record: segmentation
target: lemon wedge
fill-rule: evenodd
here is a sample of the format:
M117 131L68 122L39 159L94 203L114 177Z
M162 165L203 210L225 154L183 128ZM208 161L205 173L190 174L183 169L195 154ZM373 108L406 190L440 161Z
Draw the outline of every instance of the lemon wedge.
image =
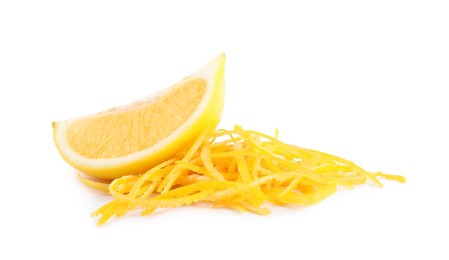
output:
M68 120L53 122L53 136L55 144L62 158L73 167L88 175L103 179L114 179L126 175L143 173L159 163L170 158L184 147L189 146L207 128L215 129L220 120L224 104L224 73L225 55L222 54L202 68L198 70L169 88L133 103L107 110L100 113Z

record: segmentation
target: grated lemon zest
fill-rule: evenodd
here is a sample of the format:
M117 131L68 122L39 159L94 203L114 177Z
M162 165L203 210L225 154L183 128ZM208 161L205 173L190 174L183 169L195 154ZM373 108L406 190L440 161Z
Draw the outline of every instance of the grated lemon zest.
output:
M175 208L199 202L211 203L213 207L224 207L243 212L251 212L262 215L270 214L270 210L263 205L267 202L278 205L286 205L295 204L305 206L316 204L335 193L338 186L349 188L363 184L368 180L382 188L379 178L401 182L407 181L403 176L366 171L351 161L329 154L284 143L278 139L279 132L276 128L274 137L250 130L245 130L238 125L231 130L220 129L213 132L206 129L188 149L181 151L170 159L161 163L143 174L125 176L114 180L110 183L86 179L79 175L80 180L90 187L108 192L115 199L93 212L92 216L99 216L97 225L103 225L114 216L119 217L136 208L141 209L141 215L148 215L161 208Z

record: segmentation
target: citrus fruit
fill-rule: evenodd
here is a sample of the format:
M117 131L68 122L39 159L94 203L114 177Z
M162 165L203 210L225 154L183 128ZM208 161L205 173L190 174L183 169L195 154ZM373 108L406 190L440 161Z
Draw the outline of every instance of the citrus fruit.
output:
M143 173L159 163L171 157L182 148L189 145L207 128L214 128L218 125L224 105L224 71L225 55L221 55L199 70L170 87L147 98L122 106L107 110L103 112L75 119L53 122L53 136L57 149L64 160L72 166L82 172L91 176L103 179L113 179L126 175Z

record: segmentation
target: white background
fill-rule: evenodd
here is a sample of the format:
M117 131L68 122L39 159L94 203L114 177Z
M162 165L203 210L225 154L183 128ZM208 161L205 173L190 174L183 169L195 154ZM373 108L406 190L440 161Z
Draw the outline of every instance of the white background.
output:
M449 86L449 10L447 1L225 1L64 1L7 1L0 1L0 110L1 116L0 259L34 258L99 259L277 259L404 259L415 256L420 259L449 259L448 188L449 104L446 90ZM383 190L369 184L350 191L341 188L335 195L318 205L306 208L272 208L272 214L266 217L220 209L193 207L161 211L144 219L133 213L98 229L89 214L111 198L83 186L76 177L76 172L59 157L52 140L51 122L89 114L129 102L169 86L208 62L222 52L226 52L226 101L221 126L228 128L234 124L268 133L279 127L281 140L301 146L321 150L347 158L369 170L401 174L408 178L406 184L385 181Z

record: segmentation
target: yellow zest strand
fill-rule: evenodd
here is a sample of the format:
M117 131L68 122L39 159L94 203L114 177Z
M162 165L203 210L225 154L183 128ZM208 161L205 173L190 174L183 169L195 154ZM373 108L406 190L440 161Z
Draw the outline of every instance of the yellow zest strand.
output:
M157 190L159 192L165 193L166 192L171 188L173 184L185 171L182 170L180 165L177 165L173 171L165 178ZM189 161L200 147L205 139L209 131L210 130L206 130L205 132L201 134L199 138L195 141L182 160L183 161Z
M138 196L137 195L137 193L144 182L148 180L152 180L157 173L163 168L173 163L174 162L174 158L170 160L166 161L154 167L141 176L137 182L134 185L129 193L129 196L134 197Z
M251 180L250 175L247 164L244 157L241 155L237 155L236 157L238 169L241 178L243 183L249 183Z
M205 167L210 176L213 177L218 180L225 181L225 179L221 173L215 168L211 160L210 155L211 152L210 147L208 144L205 144L201 150L200 156Z
M86 185L92 188L106 192L109 192L109 183L99 182L93 180L87 179L81 176L81 174L78 174L79 179Z
M299 183L301 180L302 176L299 176L295 178L279 195L280 198L284 197L287 193L291 192Z
M405 177L398 175L385 174L380 172L376 173L373 175L379 177L389 180L397 181L401 183L405 183L406 181Z
M113 217L119 217L134 209L141 209L141 215L148 215L159 209L185 206L200 202L209 203L214 207L224 207L243 212L250 212L262 215L270 214L270 210L263 205L268 202L278 205L289 205L294 204L304 206L313 205L334 194L339 186L351 189L369 180L377 186L383 187L378 178L401 182L407 181L403 176L366 171L351 161L329 154L284 143L277 138L279 134L277 128L273 137L251 130L245 130L238 125L231 130L221 129L211 133L208 129L196 139L191 146L142 174L125 176L114 180L109 184L80 177L81 181L90 187L108 192L114 199L93 213L93 216L99 216L98 225L103 225Z
M251 159L251 165L250 176L252 180L255 180L258 176L258 172L260 168L260 164L262 159L260 156L256 156L249 159Z
M207 170L207 169L204 168L200 166L196 165L191 162L181 161L177 161L176 164L179 165L192 172L198 173L203 175L207 175L209 174Z

